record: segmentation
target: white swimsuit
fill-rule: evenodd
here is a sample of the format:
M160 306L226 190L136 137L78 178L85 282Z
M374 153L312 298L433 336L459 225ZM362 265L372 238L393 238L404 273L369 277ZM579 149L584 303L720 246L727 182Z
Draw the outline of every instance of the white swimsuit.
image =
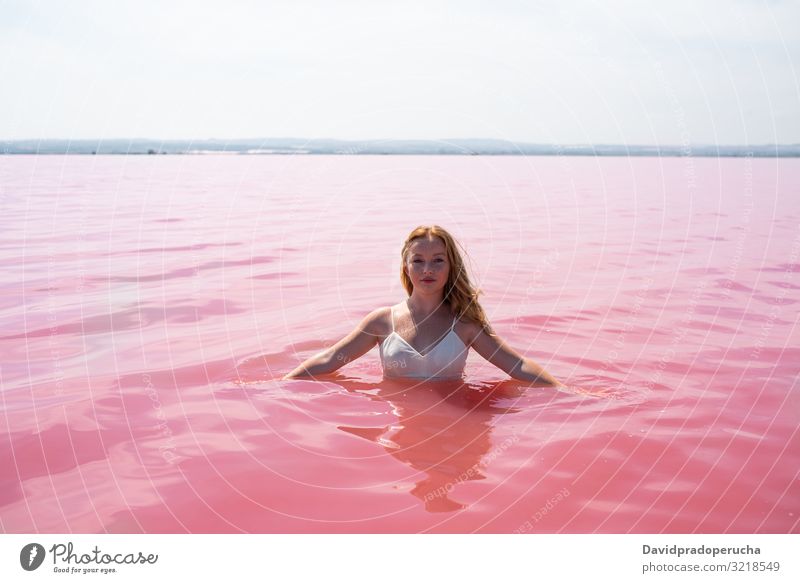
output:
M468 349L454 330L455 318L447 335L438 342L430 351L423 355L415 349L394 330L394 311L391 307L392 333L383 340L379 347L381 361L385 377L430 378L462 378L467 357Z

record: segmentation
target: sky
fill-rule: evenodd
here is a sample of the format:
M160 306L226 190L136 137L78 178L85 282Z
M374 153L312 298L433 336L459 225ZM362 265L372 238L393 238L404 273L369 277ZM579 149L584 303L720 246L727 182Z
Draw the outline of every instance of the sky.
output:
M799 1L731 0L642 2L617 0L471 1L222 1L0 0L0 139L162 139L224 139L283 137L359 139L424 139L489 138L541 144L743 145L800 143L800 5Z

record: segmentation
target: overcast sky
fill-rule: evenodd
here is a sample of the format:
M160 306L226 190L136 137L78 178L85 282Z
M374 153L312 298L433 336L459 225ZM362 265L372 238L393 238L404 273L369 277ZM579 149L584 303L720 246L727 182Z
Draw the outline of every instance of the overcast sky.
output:
M703 2L579 1L347 1L223 2L0 0L0 139L43 138L239 138L270 137L410 139L496 138L533 143L704 144L800 143L800 1L724 0Z

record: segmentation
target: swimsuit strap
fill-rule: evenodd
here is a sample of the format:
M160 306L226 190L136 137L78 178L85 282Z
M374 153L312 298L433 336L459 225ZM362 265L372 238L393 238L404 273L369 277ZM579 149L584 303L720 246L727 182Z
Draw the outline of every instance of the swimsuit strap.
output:
M456 319L454 316L453 320L453 324L452 322L451 329L449 330L453 331L454 330L455 322L456 324Z
M391 306L390 309L391 320L392 326L392 332L396 331L395 330L394 321L394 313L393 306Z

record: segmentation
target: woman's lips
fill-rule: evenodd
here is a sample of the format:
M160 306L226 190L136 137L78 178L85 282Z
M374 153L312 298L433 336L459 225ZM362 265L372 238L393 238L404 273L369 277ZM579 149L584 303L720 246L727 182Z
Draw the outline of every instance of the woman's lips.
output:
M435 279L431 278L425 278L420 281L424 282L435 282Z

